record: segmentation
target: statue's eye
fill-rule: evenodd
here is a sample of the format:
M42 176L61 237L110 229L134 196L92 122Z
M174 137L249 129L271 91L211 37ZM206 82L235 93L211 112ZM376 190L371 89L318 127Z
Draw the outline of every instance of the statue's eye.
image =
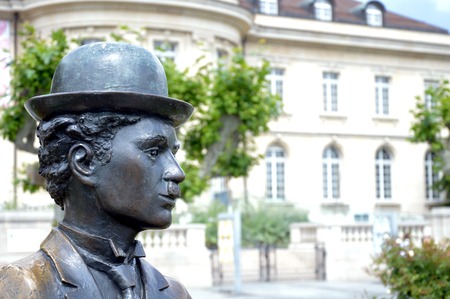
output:
M159 148L157 147L152 147L152 148L144 150L144 152L152 158L156 158L159 154Z

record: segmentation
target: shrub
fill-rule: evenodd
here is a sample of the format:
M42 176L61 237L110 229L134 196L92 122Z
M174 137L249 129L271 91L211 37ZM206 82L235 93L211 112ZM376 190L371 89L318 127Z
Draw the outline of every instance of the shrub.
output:
M303 222L307 221L307 216L306 212L295 209L291 207L264 205L256 207L249 206L241 212L242 234L242 246L256 246L267 245L286 246L289 242L289 227L292 222ZM213 201L207 208L199 209L197 208L191 209L192 221L193 222L206 224L206 244L208 248L217 248L218 234L218 215L226 211L226 207L219 201Z
M429 299L440 298L450 298L450 243L448 240L439 244L430 239L423 242L422 246L416 246L407 239L387 239L382 246L382 252L375 256L372 264L368 270L369 273L379 278L396 295L398 299L415 298L425 298Z

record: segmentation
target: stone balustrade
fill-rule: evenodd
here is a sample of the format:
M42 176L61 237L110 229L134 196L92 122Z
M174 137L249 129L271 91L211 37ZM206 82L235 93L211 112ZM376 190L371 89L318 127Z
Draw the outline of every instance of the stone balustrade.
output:
M379 250L380 240L374 240L374 231L373 224L368 223L364 223L333 225L328 225L309 223L295 223L290 226L291 241L289 247L292 250L308 247L316 243L324 243L326 251L326 275L328 280L351 280L368 279L370 278L364 270L371 262L371 257ZM407 237L420 246L423 237L427 235L429 229L426 222L414 221L416 222L401 222L398 224L397 231L399 238Z
M295 247L300 244L309 243L321 242L325 241L323 231L332 229L335 234L333 238L337 238L344 243L360 243L373 242L373 225L369 223L339 225L329 226L313 223L293 223L290 227L290 235L291 237L290 246ZM420 244L423 237L427 235L428 225L426 222L403 222L398 224L398 236L401 238L408 237L416 244Z
M137 239L141 241L146 250L190 249L197 249L205 247L205 225L199 224L189 224L183 225L175 224L165 230L149 230L141 232L138 236Z

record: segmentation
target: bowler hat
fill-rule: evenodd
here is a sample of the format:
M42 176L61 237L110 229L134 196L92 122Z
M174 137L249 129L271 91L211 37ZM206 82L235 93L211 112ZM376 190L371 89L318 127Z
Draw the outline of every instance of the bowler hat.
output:
M34 97L25 102L25 107L32 117L38 121L62 114L102 111L131 112L158 115L172 120L175 128L187 121L193 112L193 106L186 102L168 97L167 81L163 67L156 56L142 47L124 43L99 42L79 47L65 56L60 62L53 77L50 94Z

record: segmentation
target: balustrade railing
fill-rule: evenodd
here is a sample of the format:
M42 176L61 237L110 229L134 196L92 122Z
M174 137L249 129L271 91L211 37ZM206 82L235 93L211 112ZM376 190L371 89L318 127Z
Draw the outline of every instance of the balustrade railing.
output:
M324 238L332 237L336 238L343 243L360 243L373 242L373 225L369 223L326 226L320 224L306 223L295 223L290 225L290 247L297 247L301 244L325 241ZM427 223L423 222L403 222L398 225L398 236L401 238L410 238L414 243L419 245L426 234ZM328 232L332 230L331 234Z
M142 232L138 235L137 239L141 241L146 250L157 250L161 249L165 250L170 249L196 249L205 247L205 225L200 224L174 225L165 230L147 230Z

